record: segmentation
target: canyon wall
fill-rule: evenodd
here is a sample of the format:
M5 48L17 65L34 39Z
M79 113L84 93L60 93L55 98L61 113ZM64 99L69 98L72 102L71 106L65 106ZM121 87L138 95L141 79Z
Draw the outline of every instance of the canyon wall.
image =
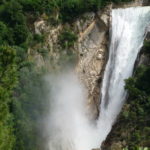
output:
M36 34L44 34L45 40L43 43L37 44L32 47L28 49L28 55L29 59L36 63L37 68L44 68L50 72L56 71L60 69L62 64L61 60L68 56L68 53L73 53L70 55L75 55L77 61L75 62L74 69L78 75L88 92L87 99L87 108L90 115L92 119L96 119L99 114L100 97L101 97L100 93L100 89L106 62L108 57L109 39L109 29L111 29L111 10L115 8L122 8L138 6L147 5L149 4L149 1L136 0L136 1L130 3L112 4L108 5L97 13L93 12L86 13L79 17L75 22L55 25L55 26L48 23L44 15L39 18L34 24L34 29ZM72 31L76 34L78 39L72 46L68 48L64 48L60 45L59 38L61 34L66 28ZM140 63L147 60L142 54L140 58ZM43 54L41 51L47 51Z
M60 70L62 62L61 61L63 58L68 57L68 51L71 51L73 53L70 55L75 55L77 61L75 62L74 69L83 83L88 92L87 99L88 97L87 106L92 118L96 118L99 112L100 96L100 84L102 80L103 71L107 60L108 49L109 43L109 28L110 12L112 8L112 5L109 5L102 10L96 13L92 12L86 13L79 18L74 22L70 24L67 23L62 25L53 26L47 23L42 17L34 23L35 31L36 34L44 34L46 38L45 39L44 43L36 45L28 50L29 59L36 63L37 68L46 68L49 72L53 72L55 70ZM71 30L76 34L78 38L72 47L66 48L62 48L59 42L59 37L65 29ZM39 52L42 50L47 50L46 56Z

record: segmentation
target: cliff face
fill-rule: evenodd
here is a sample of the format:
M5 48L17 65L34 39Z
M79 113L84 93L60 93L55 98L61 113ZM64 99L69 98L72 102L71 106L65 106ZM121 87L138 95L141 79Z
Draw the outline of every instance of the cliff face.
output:
M109 30L111 23L111 10L114 8L118 8L122 7L123 8L137 6L145 5L150 2L145 0L143 1L139 0L135 0L135 1L128 3L115 4L111 4L107 6L102 10L96 13L92 12L87 13L81 16L76 21L72 23L61 24L53 26L45 18L44 14L39 20L34 23L35 33L40 35L44 35L45 38L43 43L36 44L28 50L29 57L32 61L36 63L37 68L41 68L41 67L45 68L49 71L58 70L61 68L62 60L68 57L71 57L67 54L71 51L72 55L77 56L77 61L75 65L75 71L85 86L88 92L88 102L87 100L88 108L92 115L90 116L95 118L99 115L100 93L100 87L102 79L104 68L107 61L108 50L109 44ZM72 47L65 48L60 46L59 36L67 29L73 31L77 35L78 39Z
M109 5L104 9L99 12L95 13L93 12L87 13L83 15L72 24L62 24L54 26L51 25L46 21L42 18L34 23L35 29L35 33L40 35L45 34L45 40L43 43L37 44L28 50L29 59L36 63L37 68L41 68L43 67L47 69L47 70L51 72L55 70L59 70L61 68L62 60L63 58L70 57L67 53L71 51L71 55L75 55L77 60L74 69L83 83L88 92L88 102L87 100L88 109L90 113L92 118L98 116L99 110L100 89L100 85L105 64L107 59L107 55L109 36L109 25L111 6L113 5ZM76 34L78 38L72 47L67 48L61 47L60 43L59 38L62 32L67 29L72 30ZM46 51L45 55L41 52L45 50Z
M92 113L95 117L98 115L99 111L99 107L100 101L99 102L100 96L100 84L101 84L104 67L107 60L108 38L109 38L108 34L109 28L109 16L111 8L111 5L103 10L103 12L99 12L96 14L93 13L93 19L91 19L88 26L80 33L80 37L77 44L77 49L76 49L79 53L79 60L76 67L76 72L78 73L79 77L84 84L88 91L88 103L89 109L92 111L91 115ZM81 28L81 24L82 20L77 20L78 24Z

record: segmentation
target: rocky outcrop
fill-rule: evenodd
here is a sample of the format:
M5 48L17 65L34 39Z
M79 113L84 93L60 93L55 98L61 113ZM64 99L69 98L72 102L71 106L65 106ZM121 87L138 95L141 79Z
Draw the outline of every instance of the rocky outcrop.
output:
M143 6L150 6L150 1L148 0L143 0Z
M106 8L108 9L103 10L103 12L99 12L96 14L92 13L86 14L85 15L89 16L93 16L92 17L85 28L80 32L80 37L76 46L76 49L79 53L79 59L78 63L76 67L76 70L81 80L84 84L88 91L88 104L91 114L95 117L97 116L99 112L100 94L100 85L102 78L104 68L107 58L108 41L109 21L109 17L111 6L110 6ZM81 28L83 20L78 20L77 23L79 29Z
M141 54L140 52L139 57L137 61L138 61L137 64L138 66L143 65L150 65L150 57L144 53L143 54L143 50L141 50ZM145 41L150 41L150 26L148 26L147 29L146 33L147 32L146 34Z
M145 3L145 6L147 2L145 1L147 0L143 1L145 0L132 0L134 1L126 2L121 2L117 4L112 3L114 4L112 4L112 8L115 8L113 9L118 8L125 8L134 7L143 6Z
M78 40L70 50L74 52L78 56L78 60L76 64L75 70L88 91L88 99L87 104L92 118L98 116L99 110L100 89L100 85L104 68L107 58L108 41L109 35L108 36L109 30L109 20L110 18L111 4L104 9L96 13L91 12L83 15L72 24L59 25L55 26L51 26L48 22L41 18L41 19L34 23L35 29L35 33L41 35L45 35L44 43L38 43L31 47L28 51L29 56L31 56L32 61L36 63L37 69L42 67L47 68L47 70L59 69L60 60L68 51L62 48L59 43L59 36L63 30L67 27L74 31L78 36ZM46 53L43 57L43 53L40 52L46 50Z
M40 20L35 22L34 24L35 30L35 34L42 35L44 38L44 42L40 43L38 43L34 44L31 48L28 49L28 56L29 56L31 61L32 61L36 64L37 68L41 68L43 67L48 70L52 70L52 69L60 67L58 65L58 64L60 57L59 47L58 42L58 38L59 34L62 29L62 25L59 25L54 27L49 24L48 23L48 22L41 18Z

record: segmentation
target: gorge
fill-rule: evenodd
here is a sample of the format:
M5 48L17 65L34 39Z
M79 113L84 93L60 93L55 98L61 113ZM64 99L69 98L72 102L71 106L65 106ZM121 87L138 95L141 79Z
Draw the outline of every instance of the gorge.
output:
M98 118L94 123L90 121L86 115L86 103L85 105L86 97L86 92L82 89L84 89L77 80L74 74L67 72L67 74L61 75L56 79L53 80L55 84L53 87L57 86L52 95L54 96L53 109L51 107L50 120L47 122L51 123L47 126L47 131L50 135L48 150L90 150L94 148L98 148L106 138L115 122L118 115L126 98L127 93L124 88L125 84L124 80L128 78L132 75L136 59L140 50L143 45L146 33L146 28L150 23L150 7L134 7L132 8L120 9L116 9L112 10L112 23L110 31L111 39L109 51L109 56L107 64L104 73L103 81L101 90L102 94L100 108L100 114ZM59 88L59 94L60 95L56 96L57 90Z
M150 62L150 0L1 0L0 3L0 150L149 150L150 146Z

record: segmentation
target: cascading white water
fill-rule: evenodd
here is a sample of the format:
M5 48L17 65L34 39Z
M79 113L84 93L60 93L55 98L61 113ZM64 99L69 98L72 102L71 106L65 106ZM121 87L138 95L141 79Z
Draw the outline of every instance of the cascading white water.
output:
M100 116L96 122L90 122L85 114L86 110L85 99L86 101L86 92L77 78L74 74L69 72L63 73L57 77L51 79L49 76L46 80L48 84L52 84L51 86L53 87L49 96L50 102L51 100L50 112L47 117L45 122L46 126L45 128L46 134L48 141L47 150L90 150L99 147L105 139L110 131L113 124L122 107L126 96L126 92L124 89L124 79L126 79L132 75L134 64L140 49L143 44L144 36L147 25L150 24L150 7L136 7L138 8L117 9L112 11L112 29L111 42L109 52L109 57L108 62L106 66L102 87L102 99L100 109Z
M101 134L100 139L100 144L104 140L110 131L113 124L114 123L117 116L121 109L124 102L126 96L126 92L124 88L125 83L124 80L130 77L132 74L136 58L143 44L146 28L150 23L150 7L135 7L137 8L117 9L113 10L112 13L112 31L110 47L109 52L109 56L108 63L107 63L104 75L102 87L102 96L100 110L100 117L98 121L98 126L99 134Z

